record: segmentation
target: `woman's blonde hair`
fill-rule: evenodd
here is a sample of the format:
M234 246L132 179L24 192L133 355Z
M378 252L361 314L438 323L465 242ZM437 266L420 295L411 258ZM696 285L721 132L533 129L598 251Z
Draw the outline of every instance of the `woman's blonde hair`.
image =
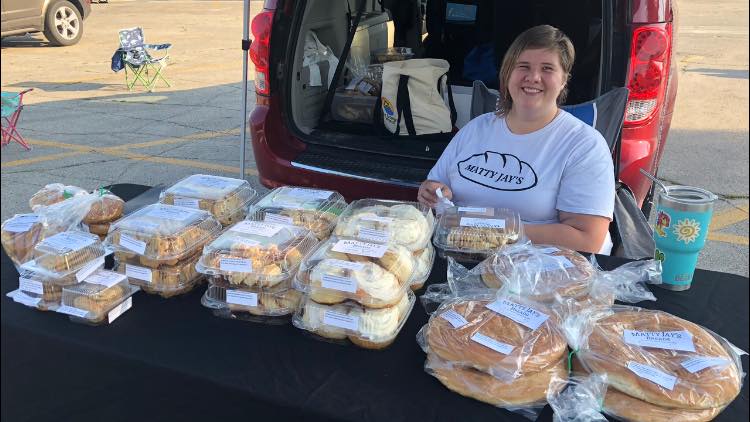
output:
M528 29L519 35L514 41L506 52L499 73L499 97L496 114L501 117L506 115L512 109L512 98L508 89L508 81L519 57L523 51L530 49L545 49L552 50L558 53L562 68L566 75L566 85L564 86L557 99L558 106L564 103L568 93L567 83L570 79L571 73L575 58L575 49L570 39L559 29L549 25L540 25Z

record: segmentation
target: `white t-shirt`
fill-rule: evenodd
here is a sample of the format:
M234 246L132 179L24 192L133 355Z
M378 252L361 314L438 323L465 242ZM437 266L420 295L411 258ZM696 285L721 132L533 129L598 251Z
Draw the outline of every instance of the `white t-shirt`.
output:
M516 135L510 131L504 118L499 118L493 113L484 114L472 120L457 133L428 175L428 179L439 181L449 186L453 193L453 202L458 206L478 206L510 208L519 212L523 221L533 224L558 223L558 211L607 217L612 219L615 194L614 168L610 151L601 134L569 113L561 110L554 120L543 128L530 134Z

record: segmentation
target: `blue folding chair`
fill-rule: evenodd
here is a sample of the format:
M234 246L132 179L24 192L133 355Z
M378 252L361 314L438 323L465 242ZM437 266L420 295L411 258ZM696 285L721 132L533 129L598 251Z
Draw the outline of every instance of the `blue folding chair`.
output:
M125 71L125 77L128 90L132 90L136 84L140 83L149 91L154 91L158 81L163 81L167 87L172 87L163 72L167 65L169 57L168 49L172 46L168 43L162 44L146 44L142 28L136 27L137 28L124 29L119 31L120 48L118 49L119 57ZM158 51L163 50L163 55L159 57L152 56L148 50ZM130 72L131 78L128 77Z

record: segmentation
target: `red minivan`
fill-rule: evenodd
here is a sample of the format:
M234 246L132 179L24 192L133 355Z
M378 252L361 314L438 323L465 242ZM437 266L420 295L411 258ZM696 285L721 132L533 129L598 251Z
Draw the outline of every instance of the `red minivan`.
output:
M251 31L254 38L249 54L255 69L256 105L249 117L254 155L261 182L268 187L283 185L313 186L338 190L348 199L371 197L415 200L417 189L451 138L436 137L394 138L377 130L377 108L372 122L349 122L330 119L327 82L335 64L324 54L310 60L311 34L337 59L351 38L346 70L335 86L348 83L348 74L375 57L371 54L389 46L409 47L416 57L445 58L451 66L450 77L459 116L466 115L467 102L460 99L472 86L467 60L476 45L488 45L496 67L515 36L533 25L550 24L563 30L573 41L577 55L569 87L568 104L590 101L613 88L625 86L630 90L621 141L620 179L631 188L646 213L650 210L651 183L638 172L641 167L656 175L671 122L677 87L674 55L676 14L674 0L586 0L574 1L544 0L522 1L484 0L366 0L356 30L352 29L361 4L356 0L266 0L262 11L252 20Z

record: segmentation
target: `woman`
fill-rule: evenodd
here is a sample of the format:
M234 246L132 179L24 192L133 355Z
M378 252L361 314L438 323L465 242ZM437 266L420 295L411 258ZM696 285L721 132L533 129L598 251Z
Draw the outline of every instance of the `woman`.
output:
M540 25L529 29L519 35L506 53L500 71L500 98L497 112L484 114L472 120L458 132L420 187L417 197L421 203L433 207L438 200L436 189L459 206L507 207L519 212L525 224L524 231L532 242L559 245L580 251L609 253L611 246L608 229L613 213L615 189L612 157L604 139L596 130L559 108L565 98L575 53L571 41L558 29L548 25Z

